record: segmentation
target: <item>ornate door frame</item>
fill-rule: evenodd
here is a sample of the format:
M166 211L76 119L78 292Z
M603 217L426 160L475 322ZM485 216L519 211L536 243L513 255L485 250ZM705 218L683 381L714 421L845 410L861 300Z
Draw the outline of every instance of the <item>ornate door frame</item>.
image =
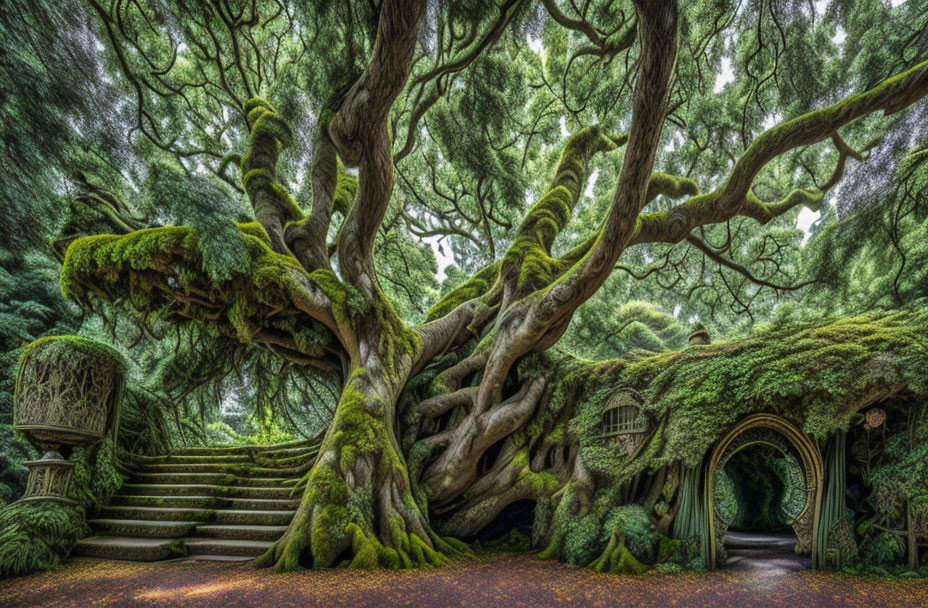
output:
M792 525L800 545L812 554L812 568L818 568L816 547L820 517L824 471L823 460L817 445L802 431L783 418L772 414L754 414L742 420L717 443L704 469L704 511L708 520L709 541L708 545L707 568L716 569L719 554L724 552L723 540L727 527L716 512L714 488L716 472L735 454L748 446L763 443L783 451L783 441L771 439L770 430L783 437L798 456L804 472L806 501Z

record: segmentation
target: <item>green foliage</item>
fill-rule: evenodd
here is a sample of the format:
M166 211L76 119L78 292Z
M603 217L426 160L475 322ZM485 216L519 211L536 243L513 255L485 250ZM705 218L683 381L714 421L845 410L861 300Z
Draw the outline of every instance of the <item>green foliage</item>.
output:
M513 273L524 292L542 288L571 265L557 256L596 235L618 186L622 154L579 159L565 135L627 132L639 57L634 11L608 3L508 3L504 12L491 0L438 3L429 11L410 72L389 120L396 162L396 194L376 238L376 268L385 298L371 304L333 272L306 273L289 257L270 252L268 232L254 221L270 208L297 223L312 203L313 140L325 128L370 58L377 38L378 2L254 3L236 17L228 6L148 0L93 8L77 0L13 0L0 19L7 52L0 70L0 154L10 165L1 184L0 222L11 236L6 250L33 257L4 259L0 279L1 373L12 370L22 344L48 334L110 331L132 360L121 442L131 450L152 453L176 445L325 429L343 379L292 367L250 342L257 330L292 339L297 356L344 356L330 331L292 312L300 286L316 287L333 300L337 322L349 327L372 317L388 323L381 345L392 381L396 358L418 351L417 338L402 322L439 318ZM897 385L924 392L924 316L869 317L797 327L792 322L883 307L923 309L928 261L924 206L925 113L918 109L867 117L842 128L841 136L855 149L872 151L867 161L848 161L857 179L838 195L804 194L827 181L838 155L828 139L773 160L754 178L748 201L799 197L823 214L807 248L794 211L763 225L743 217L693 233L730 265L685 244L639 244L624 251L612 278L574 317L563 344L582 359L623 358L598 364L553 353L521 362L520 372L560 372L550 403L517 438L529 445L579 436L584 461L612 484L649 466L697 459L725 425L750 411L778 410L820 438L847 424L858 396ZM672 115L663 127L648 210L673 219L675 200L726 181L733 159L785 131L772 127L924 60L925 2L912 0L898 6L882 2L782 3L681 2L680 49L674 80ZM616 385L635 386L646 398L658 432L631 467L595 444L600 408ZM358 567L404 563L365 529L334 529L343 503L331 503L320 516L319 534L351 536ZM61 289L104 316L81 314L48 290L55 268L35 252L48 238L95 234L71 245L61 277ZM633 539L603 512L594 527L600 544L613 542L602 569L635 569ZM359 188L357 175L336 162L335 214L325 241L333 240ZM684 350L687 326L701 318L719 340L771 320L778 324L746 339ZM343 458L349 463L390 429L357 430L369 422L357 410L347 424ZM885 479L921 474L918 451L891 444L901 466ZM117 301L127 293L145 328L142 334L97 294ZM430 561L420 539L408 534L397 541L415 561ZM247 423L225 428L218 404L238 404ZM12 378L0 378L0 424L8 422ZM134 210L169 226L131 232ZM93 496L105 495L116 479L104 472ZM438 303L440 269L431 247L448 267ZM716 83L729 64L735 80ZM342 399L354 407L360 397L349 390ZM104 188L116 202L99 204ZM345 498L332 481L330 497ZM591 179L580 179L588 159Z
M401 318L409 322L421 322L438 299L438 282L435 277L438 270L433 251L427 244L419 242L400 231L380 231L375 242L376 253L375 265L384 292L392 303Z
M28 470L22 463L28 460L37 458L38 454L25 437L11 425L0 423L0 504L5 504L21 496L25 490Z
M925 244L928 213L928 161L924 141L913 149L907 148L911 134L923 130L924 111L908 118L904 123L905 130L890 137L872 152L873 157L844 187L848 203L828 215L826 222L804 253L804 263L813 269L817 282L807 298L808 305L833 313L843 314L873 308L921 307L928 299L928 248Z
M655 464L681 460L694 467L718 436L719 430L752 411L771 411L800 422L804 431L817 438L824 438L837 429L846 428L861 399L892 386L905 386L919 394L925 393L926 351L924 341L928 312L917 312L855 317L803 326L772 327L739 341L690 347L681 352L634 361L622 371L620 382L644 387L649 411L656 419L667 419L664 433L652 441L649 449L655 450Z
M23 345L45 335L76 333L80 325L79 312L76 306L62 298L60 291L56 286L58 270L57 265L49 255L35 250L31 250L20 257L8 251L0 252L0 342L3 346L0 355L0 423L12 424L12 408L15 377Z
M890 387L925 394L928 390L924 382L926 365L925 332L928 315L922 311L858 317L818 323L769 327L742 340L687 347L683 350L639 359L591 362L551 351L520 367L520 375L531 375L534 369L548 369L550 402L536 422L540 428L551 428L563 411L569 418L567 433L579 443L581 458L601 485L589 514L578 517L572 512L558 509L551 528L564 538L552 545L574 563L589 563L588 548L595 538L605 544L605 509L615 504L616 499L603 488L616 488L640 472L677 462L697 467L706 453L732 423L753 412L776 412L797 424L812 436L823 438L840 429L846 429L860 405ZM634 387L646 400L645 414L651 419L654 431L638 456L632 461L599 439L604 405L619 387ZM913 453L902 475L920 475L920 454ZM568 486L561 504L570 504L572 488ZM911 488L920 485L922 477L912 477Z
M70 498L77 501L90 512L97 512L119 489L127 478L120 471L118 453L111 436L107 436L99 444L89 448L81 446L75 448L69 459L75 466L69 493Z
M162 161L150 168L145 186L147 199L139 205L150 213L165 217L171 223L191 227L197 236L196 244L202 257L202 269L212 279L217 281L228 280L248 267L251 252L248 243L242 236L243 232L268 240L266 234L249 224L243 229L234 222L249 219L246 209L213 180L202 176L189 175L174 164Z
M619 357L639 356L677 350L684 346L690 332L685 325L653 304L639 301L627 302L616 308L612 286L607 284L601 292L578 310L576 320L560 344L582 358L605 359Z
M207 424L205 428L205 444L212 446L270 445L288 442L296 439L293 435L277 428L259 429L253 434L242 434L237 432L225 422L219 421Z
M573 495L569 488L555 512L552 527L556 539L540 556L551 558L558 558L573 564L588 566L600 572L606 571L618 574L640 574L669 559L678 547L679 543L664 536L656 529L644 509L638 505L619 505L615 489L603 488L596 492L591 509L579 515L570 513Z
M760 529L764 530L780 528L789 523L782 507L785 492L789 486L788 470L786 462L772 446L758 445L738 452L728 461L723 470L717 473L718 477L715 494L719 512L726 514L726 522L732 527L743 529ZM728 502L728 507L724 512L721 503Z
M86 525L81 508L48 501L16 502L0 509L0 578L27 574L57 565L86 531Z
M922 401L909 404L907 419L885 437L882 452L869 470L868 480L874 491L871 502L880 516L891 521L903 521L906 507L911 508L919 533L925 533L925 523L928 519L928 437L928 407Z
M116 80L106 74L92 29L92 15L86 4L75 0L48 2L14 0L5 6L0 22L0 32L9 47L0 70L0 153L5 160L4 178L0 183L0 222L5 236L4 249L21 255L44 245L68 218L69 177L85 170L111 181L117 173L112 166L121 166L127 176L136 177L138 167L125 134L126 122L117 108L126 100L126 93Z
M902 557L905 549L900 539L887 531L878 529L869 521L865 521L858 527L857 531L861 538L859 546L859 562L869 568L885 568L893 565Z

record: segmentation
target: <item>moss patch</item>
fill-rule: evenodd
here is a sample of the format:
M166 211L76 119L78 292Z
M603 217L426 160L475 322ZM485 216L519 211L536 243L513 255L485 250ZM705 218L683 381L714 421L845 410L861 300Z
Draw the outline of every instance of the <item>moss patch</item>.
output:
M70 551L73 546L85 533L86 526L82 510L75 506L68 506L48 501L29 501L10 504L0 510L0 577L17 576L49 568L58 564Z

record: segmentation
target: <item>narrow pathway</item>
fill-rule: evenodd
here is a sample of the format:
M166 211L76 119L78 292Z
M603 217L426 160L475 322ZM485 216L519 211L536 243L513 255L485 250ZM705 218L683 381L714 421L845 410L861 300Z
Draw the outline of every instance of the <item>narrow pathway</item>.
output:
M726 534L725 547L728 556L723 565L726 570L749 572L759 577L774 578L809 569L812 561L809 556L795 554L796 536L790 532L740 532L730 531Z
M523 555L502 555L483 560L462 560L437 569L400 572L386 571L366 572L331 570L278 574L241 563L205 563L201 562L139 563L76 559L54 570L22 578L0 581L0 605L5 608L136 607L178 608L211 606L250 607L388 608L393 607L466 608L567 608L590 607L653 608L798 608L928 608L928 579L857 577L814 571L790 572L774 577L760 576L757 570L629 576L616 576Z

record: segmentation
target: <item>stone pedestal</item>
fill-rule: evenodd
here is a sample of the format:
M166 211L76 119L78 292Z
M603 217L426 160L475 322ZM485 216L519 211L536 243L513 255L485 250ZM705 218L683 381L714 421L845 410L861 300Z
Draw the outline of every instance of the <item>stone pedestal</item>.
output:
M26 489L21 501L37 500L52 500L66 504L76 504L76 502L68 498L68 491L75 463L65 460L56 452L50 452L38 460L28 461L23 464L30 470Z

